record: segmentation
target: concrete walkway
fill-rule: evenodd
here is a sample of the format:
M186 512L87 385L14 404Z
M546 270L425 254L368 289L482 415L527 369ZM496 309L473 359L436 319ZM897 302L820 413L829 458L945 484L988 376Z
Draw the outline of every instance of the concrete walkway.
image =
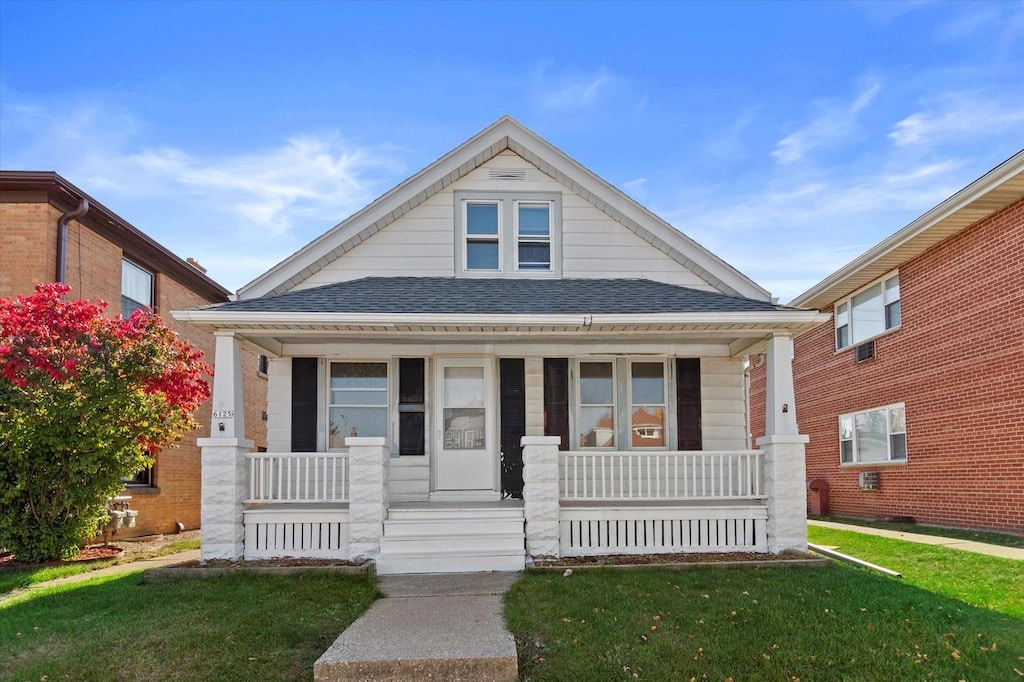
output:
M813 520L808 520L808 525L855 532L872 535L897 539L909 542L946 547L971 552L1004 558L1024 560L1024 548L1017 548L945 537L880 529L857 525Z
M502 595L521 575L517 573L488 573L484 574L400 575L381 577L379 583L385 595L340 635L313 667L316 682L362 680L382 681L401 680L446 680L513 681L519 678L515 643L503 620Z
M63 585L78 583L104 576L117 575L198 560L201 552L197 549L152 558L117 564L99 569L34 584L11 592L5 595L0 595L0 602L29 591Z

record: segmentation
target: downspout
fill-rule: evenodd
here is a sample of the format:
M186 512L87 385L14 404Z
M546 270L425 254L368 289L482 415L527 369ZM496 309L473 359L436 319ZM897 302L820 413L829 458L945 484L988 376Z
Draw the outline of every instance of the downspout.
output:
M57 246L56 269L56 281L62 283L66 283L66 261L68 224L71 220L83 217L89 211L89 203L87 199L82 198L78 207L61 215L57 223Z

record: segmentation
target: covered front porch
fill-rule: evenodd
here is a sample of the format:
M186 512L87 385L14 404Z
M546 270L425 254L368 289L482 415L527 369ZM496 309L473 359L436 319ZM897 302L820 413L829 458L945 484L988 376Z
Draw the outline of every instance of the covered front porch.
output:
M284 556L374 560L380 573L521 569L532 558L605 554L738 551L769 552L806 548L803 443L797 432L791 370L792 333L818 320L811 311L687 315L485 316L365 316L280 313L242 316L210 309L184 313L190 321L214 329L217 339L213 433L203 441L203 558L256 559ZM268 452L252 452L241 418L239 350L243 343L269 355ZM752 350L768 351L767 437L750 444L743 360Z

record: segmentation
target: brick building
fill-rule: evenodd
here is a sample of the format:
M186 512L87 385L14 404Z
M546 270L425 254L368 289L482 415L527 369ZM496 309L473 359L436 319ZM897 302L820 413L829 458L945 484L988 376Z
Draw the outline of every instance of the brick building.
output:
M152 306L176 332L203 352L206 360L212 364L214 339L211 333L173 319L168 312L227 301L229 292L205 275L200 266L175 255L54 172L0 171L0 298L31 294L36 283L64 280L71 287L71 297L108 301L108 314L130 313L136 308ZM120 536L173 532L179 522L188 530L200 527L200 452L195 438L209 434L211 409L207 403L196 414L202 429L186 435L178 447L158 453L154 467L126 483L125 495L131 495L131 508L139 511L136 528L119 530ZM261 417L266 404L265 382L258 371L258 356L245 351L246 391L245 401L250 436L259 447L265 444L265 425Z
M1024 150L791 301L791 305L814 308L833 314L833 320L795 338L794 377L800 432L810 436L806 459L810 511L825 501L834 515L880 519L906 517L931 525L1024 532ZM755 357L750 368L753 436L763 427L763 368Z

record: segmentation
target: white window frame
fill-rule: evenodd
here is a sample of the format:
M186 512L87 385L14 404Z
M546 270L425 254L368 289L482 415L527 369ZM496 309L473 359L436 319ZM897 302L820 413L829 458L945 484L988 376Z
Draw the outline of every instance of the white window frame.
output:
M500 273L502 269L503 257L503 201L499 199L465 199L461 201L462 220L463 258L462 267L463 271L469 273ZM497 216L496 235L470 235L468 229L468 209L469 205L494 205L497 209ZM497 267L492 269L472 268L468 266L469 243L480 243L496 243L498 248Z
M626 450L646 451L651 450L657 451L667 450L669 441L668 434L669 405L668 400L668 386L669 382L668 363L666 358L630 358L627 365L629 374L626 378L626 385L628 400L629 436ZM638 447L632 447L632 415L636 407L659 407L663 408L662 438L664 445L660 446ZM634 403L632 387L633 365L638 363L657 364L662 364L662 377L663 389L662 400L661 404L645 403Z
M620 447L618 429L619 423L618 416L617 365L615 357L588 357L575 359L575 423L573 427L576 449L583 451L619 451ZM581 413L584 407L607 407L611 406L613 442L613 446L583 447L581 438L584 434L580 433ZM582 403L582 375L581 368L582 364L607 364L611 366L612 395L612 403Z
M906 422L906 403L895 403L887 405L838 415L837 430L839 450L840 466L874 466L892 464L906 464L908 457ZM861 461L857 437L856 416L875 412L884 412L886 429L886 459L879 461ZM892 428L892 410L903 410L903 431L894 431ZM903 456L893 458L893 436L899 436L903 435ZM851 438L845 440L842 436L842 421L849 418L852 422ZM843 461L843 442L848 442L852 443L851 462Z
M840 352L894 331L902 326L902 309L899 324L889 326L888 319L889 308L892 304L901 302L899 279L899 270L894 270L852 293L848 296L835 302L833 308L833 314L834 328L833 341L836 352ZM853 310L853 299L863 293L875 287L880 287L881 309L883 331L863 338L856 338ZM897 279L896 294L892 299L886 285L893 279ZM846 345L839 346L839 332L845 325L847 340ZM845 315L845 324L840 326L840 315ZM840 312L840 308L844 308L844 312Z
M515 268L516 272L533 273L549 273L553 271L553 246L554 216L555 210L554 201L546 200L538 200L518 199L513 201L513 213L515 244ZM534 235L521 235L519 229L519 210L522 205L533 206L548 206L548 233L546 237ZM548 246L548 259L547 268L538 268L534 267L522 268L520 262L519 248L521 244L544 244Z
M153 271L143 267L131 260L123 257L122 262L121 304L121 312L124 317L124 298L139 306L143 309L148 308L151 310L156 310L155 301L156 275ZM149 293L149 302L140 301L125 294L124 279L124 274L127 268L133 268L149 276L150 280Z
M391 402L395 389L392 385L393 374L392 364L388 359L374 358L365 359L339 358L327 358L324 388L326 395L324 410L324 420L325 450L330 451L347 451L346 447L331 447L331 409L339 407L377 408L385 410L386 420L385 438L389 444L392 440L392 407ZM385 366L386 375L385 402L379 405L336 403L332 403L331 372L334 363L357 364L377 364ZM383 389L342 389L360 391L379 392ZM349 434L342 434L342 439L346 438Z

